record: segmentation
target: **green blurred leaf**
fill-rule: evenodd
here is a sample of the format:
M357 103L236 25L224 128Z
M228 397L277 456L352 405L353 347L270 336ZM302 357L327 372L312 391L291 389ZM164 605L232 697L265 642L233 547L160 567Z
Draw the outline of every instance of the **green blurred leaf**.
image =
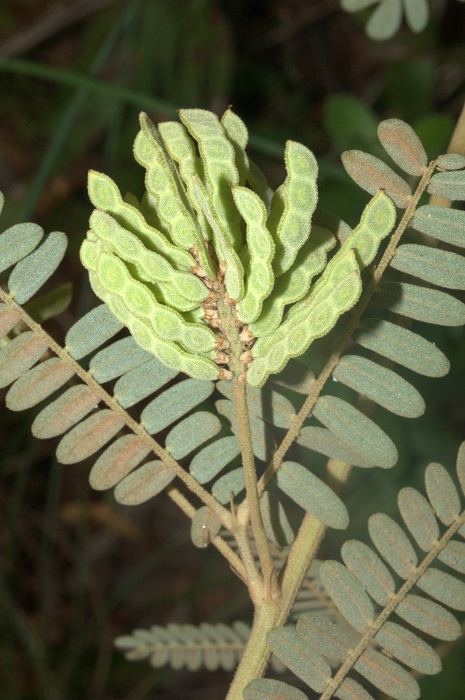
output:
M36 297L25 304L24 309L36 322L40 324L50 318L57 316L65 311L68 307L71 301L72 295L72 283L65 283L43 295Z

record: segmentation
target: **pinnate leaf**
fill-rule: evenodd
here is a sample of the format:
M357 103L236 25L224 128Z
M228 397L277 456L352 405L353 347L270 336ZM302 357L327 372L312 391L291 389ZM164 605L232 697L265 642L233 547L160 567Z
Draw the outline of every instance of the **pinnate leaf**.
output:
M286 515L286 511L279 498L273 491L267 490L263 494L260 500L260 508L266 533L269 539L280 547L285 547L292 543L294 539L294 532Z
M367 648L359 659L354 663L354 669L362 675L376 687L396 700L417 700L420 696L420 690L417 682L407 670L383 654L373 649Z
M385 40L393 36L398 30L401 24L402 18L402 7L401 0L380 0L378 7L374 11L368 21L366 27L367 35L371 38L378 41Z
M346 567L337 561L324 561L320 568L320 576L325 589L332 599L347 622L359 633L364 633L374 619L375 615L373 604L360 583Z
M196 511L192 520L191 529L191 538L194 545L199 548L205 548L217 535L221 528L221 523L218 518L208 506L203 506Z
M426 598L411 594L408 594L404 600L400 602L396 609L397 614L411 625L438 639L446 641L452 641L460 637L461 633L460 625L454 616L447 610L437 603Z
M448 208L431 205L424 205L417 209L409 225L416 230L426 234L444 242L460 247L465 247L465 237L464 233L465 225L465 212L457 209Z
M146 463L128 475L119 482L115 489L115 499L119 502L126 505L137 505L148 500L157 495L172 482L176 475L159 460L154 460Z
M221 429L221 424L218 418L210 412L206 411L199 411L190 415L175 426L169 433L166 439L166 447L174 459L179 460L192 452L204 443L217 435Z
M404 4L404 9L407 23L413 32L419 32L423 30L427 23L429 15L429 8L427 0L403 0Z
M320 398L314 408L313 415L347 445L354 452L372 461L373 465L385 468L393 467L397 460L398 455L395 445L387 435L372 421L353 406L335 396L325 395Z
M395 269L436 285L451 289L465 289L465 260L463 256L453 252L445 251L423 245L413 244L405 244L398 247L390 265Z
M67 239L64 233L55 231L49 234L45 240L36 250L25 257L16 265L9 278L8 284L10 293L18 304L23 304L31 298L42 286L54 272L63 258L67 247Z
M351 178L363 189L373 195L381 188L389 196L398 207L404 209L408 206L411 195L411 191L409 185L388 166L381 160L371 155L359 150L345 151L342 155L342 162L344 167Z
M428 552L433 548L440 537L439 527L433 511L427 499L417 490L409 487L405 487L399 492L398 499L398 506L403 519L408 528L422 550Z
M348 540L343 545L341 549L341 553L344 563L349 570L360 582L371 597L380 605L385 606L389 603L392 597L395 593L395 583L391 573L372 548L364 543L357 540Z
M0 349L0 388L6 387L30 369L42 356L48 348L48 345L38 336L32 331L25 331L12 340L6 345Z
M129 336L113 343L93 356L90 362L90 369L94 377L100 384L116 378L134 369L147 362L152 358L151 354L142 349L131 336Z
M322 481L307 468L295 462L288 461L283 463L276 476L276 480L278 487L306 511L312 514L331 527L338 529L344 529L348 526L349 520L347 511L343 503L333 490Z
M222 469L236 458L240 453L240 446L238 438L234 435L220 438L198 452L191 461L190 467L190 471L192 475L200 484L204 484L219 474Z
M9 390L6 397L6 405L10 410L19 411L24 410L35 405L46 398L69 380L74 375L74 370L60 358L53 357L46 360L28 371L16 380L14 384Z
M154 434L162 430L167 427L187 413L209 397L214 390L214 386L212 382L193 379L187 379L178 383L166 390L147 405L141 415L141 422L149 434Z
M382 513L376 513L370 517L368 524L370 536L373 542L382 556L403 579L407 579L413 573L418 562L416 553L407 537L402 529L393 519Z
M267 638L270 647L279 659L296 675L314 690L319 693L323 692L331 677L331 669L327 663L320 654L311 649L308 645L297 633L294 628L286 627L279 627L268 633Z
M465 171L461 170L462 171L440 172L433 175L427 188L427 193L434 195L448 198L454 200L465 201Z
M408 382L391 370L387 369L368 359L354 355L345 355L340 361L333 374L335 378L361 394L366 396L380 405L396 414L413 418L422 415L425 409L424 401L416 389Z
M212 494L220 503L225 504L229 503L231 498L234 498L244 490L245 486L245 481L243 469L241 468L234 469L228 472L217 480L212 487Z
M374 466L373 461L370 457L361 455L354 452L348 445L329 430L323 427L310 425L302 428L297 439L297 442L308 449L313 450L328 457L341 461L354 466L369 468Z
M379 632L375 636L374 640L378 643L388 652L407 665L411 668L421 673L430 674L437 674L441 669L441 662L439 657L430 645L406 628L388 620L383 625Z
M297 632L313 649L333 661L341 663L345 661L352 648L352 644L350 639L341 626L336 624L331 620L325 617L307 613L302 616L298 621L296 626Z
M34 436L43 439L47 439L61 434L79 421L98 405L100 399L87 385L79 384L68 389L57 399L47 406L38 414L33 423L31 429Z
M440 290L426 288L404 282L382 282L372 302L395 313L428 323L444 326L462 326L465 322L465 304L458 299Z
M461 511L461 505L460 498L452 478L445 468L441 465L437 463L431 463L427 468L425 474L425 483L428 496L432 506L442 523L450 526Z
M419 138L410 126L404 122L398 119L389 119L381 122L378 127L378 136L381 143L387 152L396 163L406 172L411 175L421 176L427 164L427 155Z
M460 170L465 168L465 156L458 154L454 154L449 154L440 155L437 160L438 167L445 170Z
M465 584L454 576L430 566L416 583L417 587L424 591L439 602L459 611L465 610Z
M154 393L177 375L178 371L167 367L160 362L157 358L154 357L147 362L124 374L116 383L114 389L114 394L120 405L126 408L134 405L140 401ZM140 352L145 352L141 348Z
M257 679L250 682L244 690L243 695L244 700L308 700L308 697L301 691L281 681L269 679Z
M20 320L20 316L13 309L2 303L0 306L0 338L2 338L9 333Z
M61 439L56 452L58 461L64 464L70 464L78 462L93 454L102 447L114 437L124 425L124 419L109 409L101 409L81 422L73 428Z
M373 696L368 693L366 689L353 679L347 676L333 695L341 700L373 700Z
M123 435L112 443L100 456L92 467L89 478L90 485L96 490L103 490L108 489L114 486L119 482L145 458L151 450L149 446L136 435Z
M446 375L450 366L448 359L435 345L418 334L386 320L374 318L364 318L354 336L354 340L360 345L371 350L420 374L432 377L440 377Z
M42 228L36 224L32 223L23 223L12 226L0 235L0 272L2 272L30 254L37 246L43 238L44 232Z
M76 359L81 359L97 348L116 334L124 325L115 318L106 304L102 304L88 312L73 325L68 332L65 339L65 346L69 353Z

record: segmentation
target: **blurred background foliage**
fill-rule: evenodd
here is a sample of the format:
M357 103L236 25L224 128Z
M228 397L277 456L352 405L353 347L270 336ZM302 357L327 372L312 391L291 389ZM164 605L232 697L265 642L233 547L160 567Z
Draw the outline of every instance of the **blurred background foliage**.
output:
M45 318L65 308L60 318L47 320L47 328L60 340L73 321L95 304L77 254L91 208L86 195L86 177L89 167L109 173L126 190L142 195L141 168L132 160L132 143L138 128L137 112L145 109L155 122L175 117L178 107L202 107L221 113L230 104L249 126L251 151L275 187L284 179L282 152L287 137L304 143L314 151L320 163L320 206L354 224L369 196L353 184L340 165L341 151L356 147L383 156L376 135L377 121L394 116L406 120L417 130L431 158L445 150L465 97L465 4L446 0L431 1L431 15L424 32L414 35L404 25L396 36L380 45L366 37L360 17L343 12L336 0L37 0L2 0L0 7L0 188L7 198L2 227L32 218L47 230L64 229L71 240L68 258L57 274L59 289L32 312ZM128 663L111 647L114 636L155 624L247 619L251 611L241 587L214 550L198 551L189 546L189 528L166 498L133 509L115 504L112 495L90 492L87 463L65 468L54 460L55 441L38 442L29 435L33 410L17 416L2 409L0 425L0 613L0 692L2 700L139 700L153 698L223 700L230 674L155 670L144 664ZM420 329L450 357L453 369L445 380L415 380L428 405L425 417L411 422L386 416L385 424L401 450L400 464L389 474L355 472L347 487L347 503L352 516L351 535L366 538L366 516L378 509L394 514L397 489L406 484L421 487L424 465L433 459L452 466L458 444L465 436L465 403L464 398L465 338L464 329ZM422 682L423 700L464 698L465 680L463 643L445 659L445 673ZM326 541L321 556L337 556L338 537Z

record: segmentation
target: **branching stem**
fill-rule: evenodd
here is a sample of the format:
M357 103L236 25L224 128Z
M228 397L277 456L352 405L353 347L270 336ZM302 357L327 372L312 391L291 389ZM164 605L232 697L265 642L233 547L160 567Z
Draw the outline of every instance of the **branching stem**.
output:
M246 580L246 575L245 568L240 559L237 555L225 541L222 537L218 536L212 540L212 544L216 547L229 563L233 569L241 579ZM166 490L167 494L171 499L191 521L195 515L196 509L184 495L175 487L171 485Z

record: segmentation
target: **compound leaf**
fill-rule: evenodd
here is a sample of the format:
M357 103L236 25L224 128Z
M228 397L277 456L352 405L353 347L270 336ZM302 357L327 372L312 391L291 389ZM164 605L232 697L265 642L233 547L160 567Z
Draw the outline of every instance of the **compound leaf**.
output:
M390 517L382 513L376 513L370 517L368 524L370 536L373 542L384 559L389 563L399 576L406 580L411 575L418 563L418 558L410 542L401 527Z
M335 396L324 395L320 398L314 408L313 415L331 431L354 452L369 460L375 465L385 468L393 467L397 460L397 451L393 442L377 425L353 406Z
M424 414L425 404L419 392L408 382L391 370L387 369L368 359L354 355L345 355L341 359L333 374L336 379L369 398L385 408L396 414L407 417L414 418Z
M23 304L33 296L49 278L57 268L64 256L67 245L67 238L63 232L51 232L44 241L36 250L20 260L13 270L9 278L8 285L11 295L18 304Z
M358 344L379 354L420 374L432 377L441 377L448 373L450 364L446 356L434 344L408 329L402 327L389 321L375 318L364 318L353 337Z
M276 476L276 480L278 487L306 511L310 513L331 527L338 529L344 529L348 526L349 518L346 508L334 491L309 470L305 467L295 462L288 461L282 464Z
M390 197L397 206L403 209L407 208L411 195L411 190L408 184L388 166L381 160L371 155L359 150L345 151L342 155L342 162L344 167L351 178L363 189L373 195L381 189Z
M427 155L420 140L414 131L408 124L398 119L389 119L381 122L378 127L378 136L380 141L384 148L394 161L406 172L411 175L421 176L427 165Z
M285 665L302 680L314 690L319 693L323 692L331 677L331 670L328 664L321 655L311 649L297 633L293 628L285 627L280 627L268 633L267 638L269 645L272 650Z
M465 304L449 294L435 289L431 289L403 282L382 282L379 291L375 296L373 302L380 307L388 309L393 312L410 318L429 323L444 326L459 326L465 324Z
M343 616L356 631L363 634L375 618L375 613L373 605L367 594L359 582L347 568L338 561L324 561L320 568L320 576L325 589L336 605Z
M160 460L156 460L145 463L145 464L123 478L117 485L114 492L115 498L118 502L127 505L137 505L144 502L157 495L171 483L175 477L173 471L167 467Z

